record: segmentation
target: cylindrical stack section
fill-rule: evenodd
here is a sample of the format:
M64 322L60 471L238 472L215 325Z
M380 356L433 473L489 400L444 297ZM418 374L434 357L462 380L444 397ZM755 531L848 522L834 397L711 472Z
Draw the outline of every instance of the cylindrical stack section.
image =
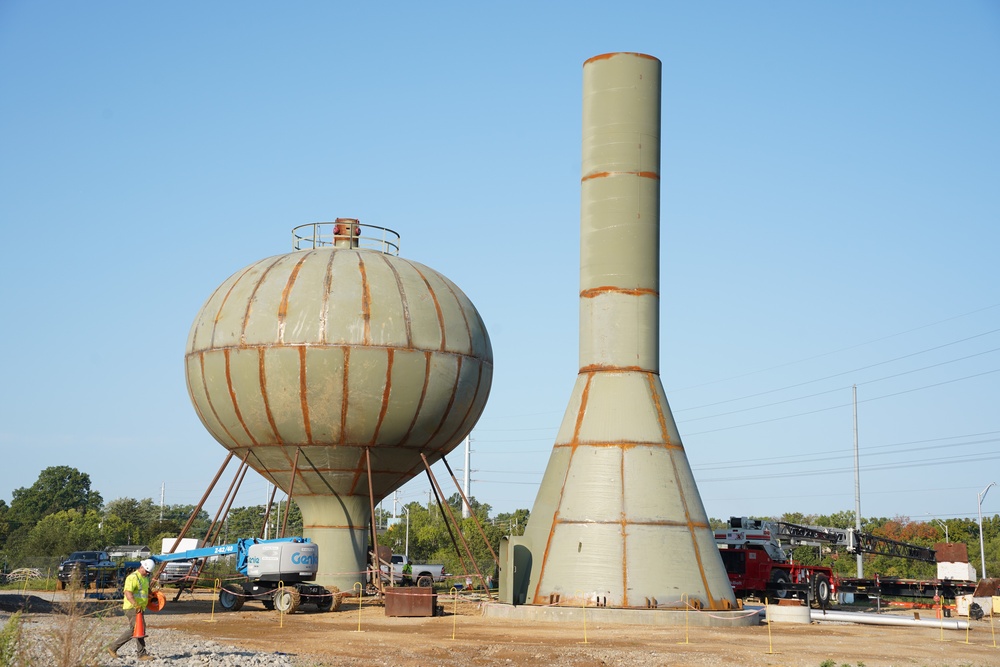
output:
M581 221L580 371L523 538L512 538L507 574L530 568L530 577L506 579L500 585L512 602L580 604L582 600L608 607L680 608L689 603L712 609L729 609L736 603L659 378L658 343L659 297L659 221L660 61L648 55L616 53L594 57L584 64L583 141Z
M660 98L660 61L640 54L611 54L590 59L584 67L583 128L581 195L580 334L580 372L591 370L628 369L658 373Z

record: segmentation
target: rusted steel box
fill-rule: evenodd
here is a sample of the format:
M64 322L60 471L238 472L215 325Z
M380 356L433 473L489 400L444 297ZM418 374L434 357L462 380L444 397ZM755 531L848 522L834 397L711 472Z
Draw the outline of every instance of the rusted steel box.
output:
M394 587L385 589L385 614L389 617L427 617L434 616L437 600L437 596L431 587Z

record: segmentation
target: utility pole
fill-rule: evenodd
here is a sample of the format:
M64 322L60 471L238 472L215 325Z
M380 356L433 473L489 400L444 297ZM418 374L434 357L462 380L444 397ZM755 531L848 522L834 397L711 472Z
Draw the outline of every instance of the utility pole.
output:
M463 491L466 499L470 499L470 460L471 436L467 436L465 440L465 463ZM463 503L462 514L463 519L470 518L471 514L468 504Z
M855 384L852 386L853 398L853 415L854 449L855 485L855 527L858 534L861 534L861 514L860 481L859 450L858 437L857 394L857 388ZM863 578L863 555L859 552L856 557L857 578Z

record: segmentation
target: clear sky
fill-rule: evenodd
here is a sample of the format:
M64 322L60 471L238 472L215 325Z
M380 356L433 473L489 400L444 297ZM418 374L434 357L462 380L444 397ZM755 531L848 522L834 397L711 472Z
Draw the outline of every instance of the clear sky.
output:
M87 473L107 501L124 496L195 504L226 453L203 429L187 397L182 366L187 332L203 302L226 277L256 260L289 251L291 227L346 216L399 231L404 256L439 270L469 294L487 324L496 356L490 404L472 435L472 494L499 512L531 507L578 369L579 203L582 63L610 51L642 51L663 60L661 376L710 517L831 512L854 509L852 385L857 385L863 516L975 517L978 492L1000 477L1000 2L432 2L68 2L4 0L0 4L0 447L0 498L34 482L42 468L67 464ZM266 484L252 474L237 504L263 503ZM427 502L425 480L402 487L400 500ZM983 501L984 514L1000 513L1000 489ZM459 449L448 460L459 471L464 459Z

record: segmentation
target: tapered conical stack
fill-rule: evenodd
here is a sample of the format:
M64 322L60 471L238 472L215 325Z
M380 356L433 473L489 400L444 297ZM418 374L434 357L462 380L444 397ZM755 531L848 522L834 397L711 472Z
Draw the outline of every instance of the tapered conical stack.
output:
M659 377L659 231L661 62L650 56L633 53L613 53L592 58L584 64L580 318L580 370L523 538L510 538L501 585L509 602L535 604L595 602L608 607L678 607L687 602L708 609L732 609L734 597Z

